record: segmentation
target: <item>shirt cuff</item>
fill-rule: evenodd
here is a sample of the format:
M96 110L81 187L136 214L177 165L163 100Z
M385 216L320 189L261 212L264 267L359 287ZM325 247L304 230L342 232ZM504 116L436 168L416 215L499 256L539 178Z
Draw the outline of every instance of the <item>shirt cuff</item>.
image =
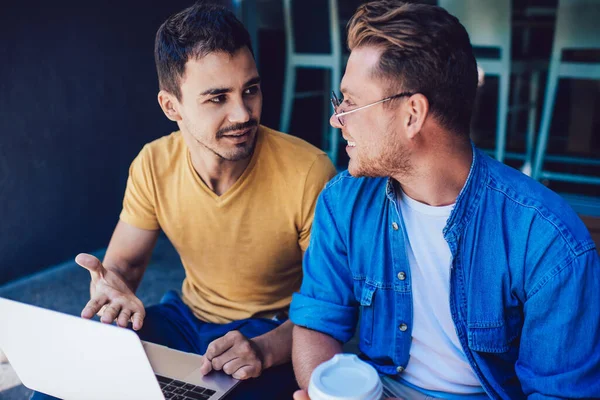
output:
M294 324L324 333L343 343L347 342L353 337L356 326L358 309L355 307L341 305L309 297L299 293L293 293L292 302L290 308L290 319Z

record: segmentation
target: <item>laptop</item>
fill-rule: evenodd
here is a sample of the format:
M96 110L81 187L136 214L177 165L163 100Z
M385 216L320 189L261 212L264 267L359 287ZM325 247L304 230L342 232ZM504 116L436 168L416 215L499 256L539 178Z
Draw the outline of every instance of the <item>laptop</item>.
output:
M240 382L220 371L214 371L205 376L200 375L201 356L178 351L159 345L142 341L133 331L5 299L0 297L0 346L23 384L30 389L66 400L115 400L124 399L157 400L169 399L178 400L220 400Z

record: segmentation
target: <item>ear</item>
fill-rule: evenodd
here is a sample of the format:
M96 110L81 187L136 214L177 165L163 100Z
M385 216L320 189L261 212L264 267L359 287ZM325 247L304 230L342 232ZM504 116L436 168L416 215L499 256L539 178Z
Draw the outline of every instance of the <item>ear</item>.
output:
M176 122L182 119L181 115L178 110L179 105L180 105L174 95L163 90L158 93L158 101L161 108L166 116L172 121Z
M421 130L428 115L429 109L429 104L428 99L423 95L419 93L413 95L408 99L406 104L407 110L406 130L408 138L411 139L418 135Z

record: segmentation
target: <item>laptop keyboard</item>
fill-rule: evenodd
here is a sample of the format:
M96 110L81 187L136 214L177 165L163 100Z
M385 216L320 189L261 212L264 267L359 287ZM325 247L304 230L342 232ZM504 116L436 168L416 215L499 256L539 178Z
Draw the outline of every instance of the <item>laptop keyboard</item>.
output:
M204 400L213 398L214 390L209 389L198 386L158 375L156 375L157 380L166 399L173 400Z

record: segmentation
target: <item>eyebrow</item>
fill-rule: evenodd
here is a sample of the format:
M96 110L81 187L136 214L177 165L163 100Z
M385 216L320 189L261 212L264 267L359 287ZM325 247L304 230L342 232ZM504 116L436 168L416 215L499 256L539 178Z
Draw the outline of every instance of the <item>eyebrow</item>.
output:
M346 87L342 87L344 88L341 88L341 93L344 95L348 95L355 98L359 98L359 96L347 88Z
M229 93L233 91L233 88L213 88L205 90L198 96L217 95ZM247 87L259 84L261 80L261 78L257 76L253 78L252 78L245 83L243 87Z

